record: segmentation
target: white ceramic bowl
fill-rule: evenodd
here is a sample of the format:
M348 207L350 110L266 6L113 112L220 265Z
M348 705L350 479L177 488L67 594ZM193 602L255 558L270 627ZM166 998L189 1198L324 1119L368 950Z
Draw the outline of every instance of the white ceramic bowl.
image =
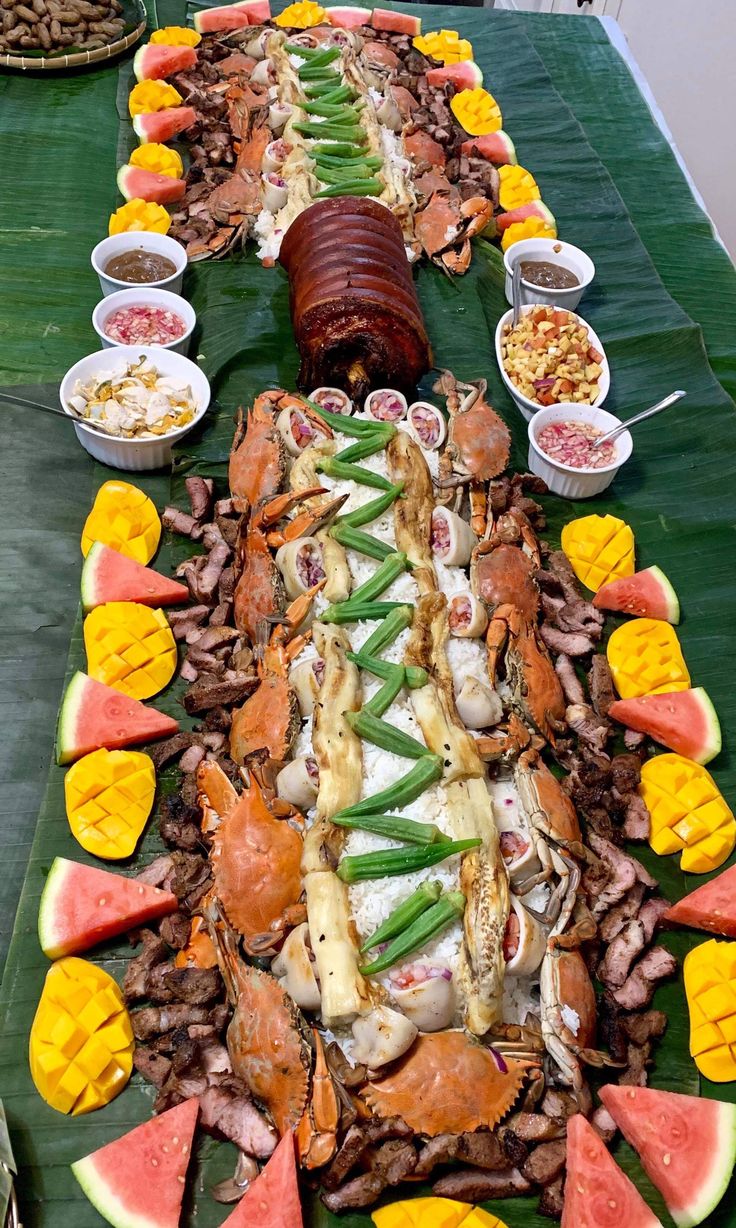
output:
M531 238L514 243L504 254L504 266L506 271L505 292L507 301L512 304L512 276L514 266L518 260L542 260L563 266L577 276L580 285L567 289L546 289L521 279L521 304L553 304L575 311L585 290L595 277L595 267L591 259L579 248L557 239L541 238Z
M85 381L97 374L108 371L124 370L128 364L143 356L148 357L162 374L185 378L190 384L197 408L192 422L163 436L150 439L123 439L95 430L81 422L75 423L75 430L80 443L94 458L113 468L131 471L152 470L170 465L172 457L172 446L192 430L203 417L210 403L210 387L207 378L196 364L172 350L159 347L131 346L117 346L93 353L80 360L67 372L62 381L59 394L62 408L72 418L68 403L77 380Z
M174 293L181 294L184 270L187 264L187 255L182 245L168 236L152 232L135 231L107 237L97 244L91 254L91 263L98 276L103 295L107 296L124 289L130 289L132 283L110 277L105 272L105 267L112 258L130 250L141 249L167 257L175 266L176 272L168 277L156 282L146 283L146 288L165 288Z
M164 345L156 345L152 348L167 350L186 355L190 339L196 323L196 313L189 303L182 297L167 290L140 286L129 288L104 297L97 305L92 314L92 324L101 341L103 348L117 348L124 344L110 338L104 331L106 321L113 313L122 308L137 306L152 306L159 307L177 314L185 323L185 332L180 338Z
M606 432L620 425L620 420L607 411L600 408L573 403L562 403L555 406L541 409L532 417L528 427L529 446L528 459L529 470L544 480L552 492L570 499L587 499L606 489L611 483L619 470L630 458L633 448L631 433L625 430L615 441L616 457L608 466L592 469L583 469L569 466L551 458L538 446L537 439L544 428L553 423L572 420L589 423Z
M527 422L544 407L522 394L507 374L503 366L502 351L503 327L513 319L513 309L509 309L499 320L495 334L495 350L497 363L504 383L520 411ZM599 382L599 393L593 404L600 407L610 389L610 370L603 345L598 336L582 317L573 312L577 319L587 328L591 342L603 356L601 363L602 372ZM522 314L526 314L540 303L522 306Z

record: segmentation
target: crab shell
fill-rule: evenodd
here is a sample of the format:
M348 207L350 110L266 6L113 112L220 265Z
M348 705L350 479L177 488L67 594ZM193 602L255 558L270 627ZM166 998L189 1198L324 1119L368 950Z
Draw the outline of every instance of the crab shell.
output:
M281 389L259 395L243 421L242 410L229 461L229 483L232 496L241 503L245 501L252 506L280 490L286 474L286 456L284 442L275 421L276 413L286 406L282 403L290 396Z
M550 837L564 846L582 839L578 818L572 801L536 751L530 750L521 755L515 768L515 782L526 814L531 825L543 834Z
M499 475L508 465L511 439L509 429L500 417L485 400L482 390L468 408L461 408L450 417L448 441L459 463L456 467L461 469L475 480L486 481Z
M252 966L240 965L237 978L238 994L236 1007L227 1032L228 1049L234 1073L241 1077L253 1095L268 1109L280 1135L296 1128L303 1116L308 1100L311 1052L301 1019L289 996L273 976Z
M510 1059L506 1060L507 1071L503 1073L489 1050L476 1042L464 1031L451 1030L420 1035L406 1056L384 1077L369 1083L363 1095L369 1107L383 1118L399 1115L416 1133L432 1137L445 1133L459 1134L482 1127L493 1129L513 1106L526 1076L527 1064Z
M484 541L474 550L471 565L471 583L474 594L483 601L491 611L504 604L514 605L529 620L536 619L539 609L539 593L534 578L535 567L528 555L517 546L505 543L494 545Z
M565 703L561 685L548 652L540 639L535 627L515 606L505 605L498 608L488 627L486 642L489 653L489 669L492 684L495 684L495 662L506 639L505 662L507 679L511 688L514 705L525 719L531 722L548 741L554 745L556 728L561 726L565 713Z
M237 764L244 764L248 757L258 752L267 751L269 758L279 761L284 761L301 726L300 712L297 697L287 678L275 673L268 673L263 676L257 689L240 708L233 711L230 733L230 755Z
M214 891L231 926L243 936L247 948L258 949L261 936L276 933L300 897L302 888L300 866L303 849L303 835L287 820L275 818L266 803L263 792L255 776L251 775L250 786L244 789L235 806L223 819L214 835L210 857L214 876Z

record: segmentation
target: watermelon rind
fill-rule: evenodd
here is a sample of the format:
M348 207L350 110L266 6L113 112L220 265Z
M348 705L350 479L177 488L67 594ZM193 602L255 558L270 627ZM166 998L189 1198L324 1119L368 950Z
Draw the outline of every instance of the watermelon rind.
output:
M348 6L333 6L326 9L328 23L337 28L356 28L361 25L369 25L372 9Z
M198 33L211 33L220 30L233 30L238 28L244 28L253 23L249 19L249 7L248 0L236 0L236 3L200 10L194 14L194 26ZM237 14L241 13L244 19L241 27L236 24L231 24L227 22L218 25L223 14Z
M167 108L162 111L142 113L133 117L133 128L141 144L154 143L161 143L172 139L196 122L196 114L192 107L177 107Z
M720 1203L730 1183L736 1162L736 1105L677 1093L657 1092L652 1089L608 1085L600 1089L601 1100L629 1143L636 1150L651 1181L661 1192L671 1216L679 1228L697 1228ZM654 1153L662 1144L658 1142L657 1119L667 1112L666 1102L671 1096L673 1105L680 1101L692 1102L681 1107L680 1113L690 1116L716 1113L715 1127L711 1132L717 1136L717 1146L708 1145L706 1154L680 1156L679 1167L688 1183L687 1187L675 1203L671 1183L664 1189L658 1156L656 1164ZM641 1149L642 1141L627 1114L624 1096L633 1096L639 1103L634 1113L642 1128L648 1127L647 1145L653 1150L651 1156ZM679 1173L669 1140L670 1159L663 1158L668 1178ZM652 1123L647 1122L647 1102L651 1103Z
M421 34L422 19L417 16L378 8L374 8L371 19L372 28L385 32L392 32L404 34L415 37Z
M75 726L83 700L87 681L87 676L82 672L77 672L73 676L68 685L62 701L57 722L56 739L57 762L62 765L73 760L77 753L75 737Z
M94 542L84 561L81 578L81 597L85 614L99 605L112 601L131 601L157 608L164 605L185 604L189 598L188 588L123 555L101 542ZM106 564L119 569L121 574L116 578L109 575L105 578L98 573L105 571Z
M147 43L138 49L133 59L133 72L138 82L149 79L160 80L194 66L197 60L196 50L188 46L175 46ZM153 59L153 68L146 68L147 59Z
M180 199L186 191L186 184L183 179L157 174L129 164L125 164L119 168L117 176L118 190L126 200L140 199L164 205Z
M648 736L701 765L705 765L718 755L723 744L719 720L715 709L705 689L698 687L683 691L657 694L616 701L609 707L609 715L619 722ZM674 735L662 736L662 722L667 706L673 713L680 709L683 718L689 717L688 725ZM700 742L695 742L692 733L693 714L685 705L694 705L700 710L699 715L705 727L705 733Z
M198 1100L191 1098L149 1120L71 1165L72 1172L89 1200L106 1220L116 1228L175 1228L179 1225L184 1188L184 1179L191 1155L191 1145L198 1113ZM124 1200L128 1186L128 1203Z
M117 1197L109 1187L102 1183L94 1162L94 1154L72 1163L71 1170L88 1199L104 1219L116 1228L161 1228L160 1219L129 1213L121 1199Z
M680 620L680 604L674 588L662 570L658 566L654 565L630 576L611 581L598 590L593 599L593 604L598 608L639 616L664 620L672 624L678 624ZM639 609L631 608L631 600L639 601ZM624 594L634 594L627 605Z
M172 893L153 888L112 872L57 856L53 861L45 882L39 906L38 925L39 942L44 953L51 960L84 951L95 945L176 910L178 901ZM79 900L84 924L80 924Z

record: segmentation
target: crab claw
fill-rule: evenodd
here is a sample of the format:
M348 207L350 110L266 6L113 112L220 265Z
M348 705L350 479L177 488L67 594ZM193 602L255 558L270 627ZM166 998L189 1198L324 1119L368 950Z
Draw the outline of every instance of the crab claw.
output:
M346 493L333 499L324 501L292 518L281 530L272 530L267 533L267 540L270 547L277 548L289 541L315 533L332 521L350 495ZM308 488L290 496L292 501L291 505L324 492L324 488Z

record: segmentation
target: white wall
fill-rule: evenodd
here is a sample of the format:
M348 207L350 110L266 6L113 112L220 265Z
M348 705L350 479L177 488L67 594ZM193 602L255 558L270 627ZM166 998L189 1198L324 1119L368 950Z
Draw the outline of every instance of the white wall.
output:
M618 21L664 115L680 151L731 256L736 259L736 6L733 0L621 0Z
M689 171L732 258L736 261L736 0L597 0L578 9L575 0L495 0L496 7L548 12L579 12L581 17L604 14L616 17L648 82Z

